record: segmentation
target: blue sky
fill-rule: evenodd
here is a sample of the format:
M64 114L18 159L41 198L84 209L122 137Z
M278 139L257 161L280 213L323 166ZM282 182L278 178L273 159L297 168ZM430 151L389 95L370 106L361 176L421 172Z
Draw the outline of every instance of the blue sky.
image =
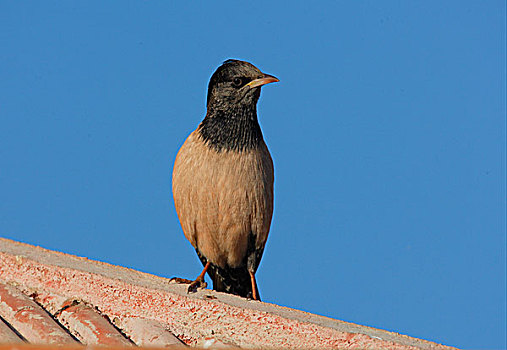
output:
M150 1L28 2L0 2L0 236L165 276L196 277L202 266L181 231L172 202L171 173L177 149L204 116L207 83L215 68L228 58L246 59L282 81L264 88L259 104L259 121L275 162L275 211L270 237L257 276L263 300L464 348L501 348L506 346L506 251L505 120L506 106L505 1L357 1L272 3L268 1L207 3Z

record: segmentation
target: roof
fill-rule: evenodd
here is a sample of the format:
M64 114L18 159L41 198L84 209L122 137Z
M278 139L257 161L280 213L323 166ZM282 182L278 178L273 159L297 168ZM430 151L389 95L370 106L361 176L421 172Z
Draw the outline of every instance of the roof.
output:
M446 346L396 333L345 322L288 308L204 289L187 295L185 285L170 284L168 279L126 268L86 259L0 238L0 343L25 341L36 344L76 344L120 346L138 345L143 346L197 345L204 346L211 345L268 348L331 348L420 349L453 349Z

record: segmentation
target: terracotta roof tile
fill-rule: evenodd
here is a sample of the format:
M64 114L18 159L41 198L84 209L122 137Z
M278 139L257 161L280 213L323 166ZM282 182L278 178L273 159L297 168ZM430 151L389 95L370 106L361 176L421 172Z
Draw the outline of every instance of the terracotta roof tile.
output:
M71 344L77 341L55 321L45 310L15 287L7 284L0 283L0 312L4 320L10 324L14 328L29 342L45 344Z
M18 343L22 342L22 340L5 322L1 317L0 319L0 344L3 343Z
M230 346L268 348L281 347L285 348L416 349L452 349L446 346L386 331L349 323L274 305L245 299L205 289L188 295L184 285L169 284L166 279L122 267L114 266L7 240L0 238L0 316L6 323L0 319L0 342L21 341L16 331L30 343L74 343L122 346L128 345L151 346L172 346L180 344L222 347Z
M82 303L78 303L63 309L57 316L58 320L78 339L84 344L97 344L111 346L122 346L133 345L133 343L124 336L104 317L99 314L92 308Z

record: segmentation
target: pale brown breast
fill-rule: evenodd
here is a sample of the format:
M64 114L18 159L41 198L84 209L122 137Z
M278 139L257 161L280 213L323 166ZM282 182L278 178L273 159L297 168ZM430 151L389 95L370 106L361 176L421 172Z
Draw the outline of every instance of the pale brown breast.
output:
M217 151L207 146L200 137L196 130L187 139L177 154L173 172L173 193L176 210L186 238L211 262L221 267L237 267L241 265L246 253L249 234L254 234L256 238L256 247L263 247L268 236L273 210L273 165L271 157L264 141L257 149L244 151Z

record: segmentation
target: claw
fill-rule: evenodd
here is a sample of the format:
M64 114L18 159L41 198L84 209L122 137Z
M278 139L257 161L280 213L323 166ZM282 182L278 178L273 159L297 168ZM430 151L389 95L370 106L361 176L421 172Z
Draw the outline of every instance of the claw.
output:
M191 280L175 277L171 278L168 283L189 284L189 286L187 290L187 293L191 293L197 292L197 289L202 288L206 288L207 284L204 280L204 278L205 274L211 263L209 262L208 261L203 270L196 280L193 281Z
M169 283L186 284L190 284L194 281L191 280L177 277L174 277L169 280Z
M187 293L193 293L197 292L198 289L207 287L207 283L202 280L198 279L195 279L197 280L191 282L187 290Z

